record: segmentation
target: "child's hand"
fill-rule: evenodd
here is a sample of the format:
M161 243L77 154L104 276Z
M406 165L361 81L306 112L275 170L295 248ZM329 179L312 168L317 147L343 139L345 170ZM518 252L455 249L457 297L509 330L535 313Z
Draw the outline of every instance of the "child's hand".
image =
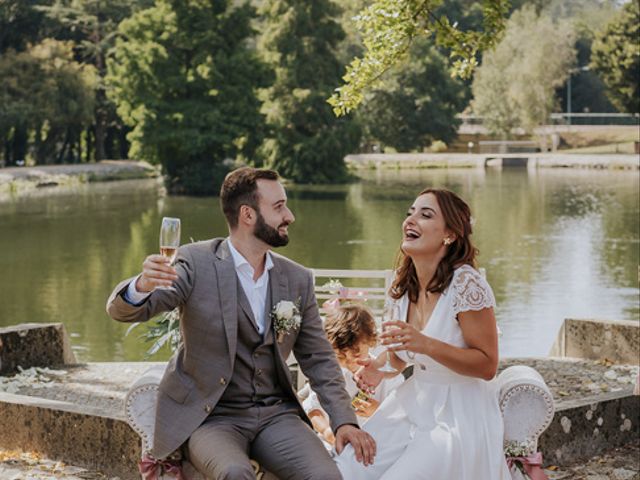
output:
M360 389L368 393L374 393L375 389L380 383L385 375L377 369L378 367L372 358L359 360L357 363L362 366L354 373L354 380Z
M336 444L335 443L335 437L333 432L330 427L327 427L321 434L321 435L326 442L332 445Z
M373 398L369 398L368 400L364 400L360 398L355 398L352 404L354 407L357 415L363 417L367 418L371 416L377 409L379 405L379 402Z

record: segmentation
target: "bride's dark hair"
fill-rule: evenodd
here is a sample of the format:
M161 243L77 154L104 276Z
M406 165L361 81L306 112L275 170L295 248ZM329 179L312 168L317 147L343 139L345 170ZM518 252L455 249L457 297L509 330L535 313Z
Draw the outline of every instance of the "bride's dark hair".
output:
M466 202L453 192L443 189L428 188L420 192L418 196L431 194L435 196L443 216L446 228L455 235L455 240L447 248L447 252L438 265L436 271L426 287L426 291L432 293L441 293L450 285L455 268L467 264L475 268L476 264L475 258L479 252L472 243L471 238L472 230L470 209ZM407 292L411 302L417 302L420 291L420 287L415 267L412 259L400 250L396 262L396 276L390 288L390 296L395 299L401 298Z

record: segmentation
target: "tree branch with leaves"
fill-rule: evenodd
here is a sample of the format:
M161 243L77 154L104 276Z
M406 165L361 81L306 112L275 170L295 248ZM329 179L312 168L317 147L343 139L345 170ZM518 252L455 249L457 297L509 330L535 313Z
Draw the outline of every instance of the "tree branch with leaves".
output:
M478 62L478 56L480 52L493 46L500 38L505 26L505 16L509 8L509 0L483 0L483 26L481 30L461 30L457 23L443 15L438 16L437 9L444 0L378 0L362 10L354 19L361 34L364 47L364 55L351 61L343 78L344 82L327 101L332 105L335 114L339 116L345 115L360 105L364 99L365 94L378 85L386 72L407 58L410 47L416 38L425 37L431 38L437 46L447 49L452 63L452 75L466 79L470 78Z

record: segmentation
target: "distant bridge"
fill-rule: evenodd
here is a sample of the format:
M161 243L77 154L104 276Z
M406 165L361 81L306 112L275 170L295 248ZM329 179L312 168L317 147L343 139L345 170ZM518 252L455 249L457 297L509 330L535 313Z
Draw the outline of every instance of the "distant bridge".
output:
M549 124L536 128L534 133L543 134L600 130L609 128L632 127L638 127L640 124L640 114L612 113L551 113L549 120ZM488 134L487 130L483 125L483 116L468 114L460 114L456 117L463 121L458 129L458 134ZM522 129L517 129L512 133L521 135L525 133Z

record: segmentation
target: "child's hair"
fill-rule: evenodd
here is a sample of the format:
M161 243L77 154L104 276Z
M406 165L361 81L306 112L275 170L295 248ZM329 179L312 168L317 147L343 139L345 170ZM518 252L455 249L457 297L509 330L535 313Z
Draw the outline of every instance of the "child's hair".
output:
M324 326L326 334L332 346L337 352L341 352L352 349L359 343L364 342L371 346L375 345L377 341L377 337L375 321L372 312L365 306L361 304L346 304L340 306L332 312L328 314Z

